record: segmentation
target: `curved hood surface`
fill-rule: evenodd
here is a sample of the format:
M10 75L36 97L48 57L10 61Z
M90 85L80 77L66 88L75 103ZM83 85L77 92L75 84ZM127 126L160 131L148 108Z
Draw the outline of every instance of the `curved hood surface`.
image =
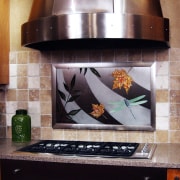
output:
M32 7L30 16L28 21L22 25L22 46L43 50L47 49L70 48L75 48L77 47L86 48L95 47L93 48L106 47L120 47L124 48L131 47L169 47L169 19L163 17L159 0L92 0L34 0Z

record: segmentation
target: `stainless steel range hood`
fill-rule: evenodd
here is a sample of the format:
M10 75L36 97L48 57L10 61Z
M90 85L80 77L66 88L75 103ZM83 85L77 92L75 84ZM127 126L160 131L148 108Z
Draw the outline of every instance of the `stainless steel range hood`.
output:
M163 17L160 2L159 0L34 0L30 14L29 21L22 25L22 45L28 47L42 50L47 49L70 48L78 48L76 47L86 48L95 47L93 48L104 47L159 47L169 47L169 19Z

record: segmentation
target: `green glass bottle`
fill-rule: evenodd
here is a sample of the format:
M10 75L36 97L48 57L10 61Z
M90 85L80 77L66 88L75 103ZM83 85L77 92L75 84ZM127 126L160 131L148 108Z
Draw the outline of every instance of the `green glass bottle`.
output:
M20 110L16 110L16 114L12 117L12 141L15 142L27 142L31 140L31 117L27 114L27 110L23 109L18 109Z

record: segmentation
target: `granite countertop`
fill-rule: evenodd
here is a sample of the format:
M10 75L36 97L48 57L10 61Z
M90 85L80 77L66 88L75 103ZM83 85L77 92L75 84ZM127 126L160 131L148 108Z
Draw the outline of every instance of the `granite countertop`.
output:
M33 153L17 152L16 150L33 143L38 142L36 141L32 141L28 143L14 143L9 139L0 139L0 159L24 160L33 161L55 162L60 163L64 163L85 164L89 164L119 166L151 167L168 168L180 168L180 144L157 144L157 147L153 156L152 159L133 159L115 158L111 158L89 157L67 156L62 156L49 154Z

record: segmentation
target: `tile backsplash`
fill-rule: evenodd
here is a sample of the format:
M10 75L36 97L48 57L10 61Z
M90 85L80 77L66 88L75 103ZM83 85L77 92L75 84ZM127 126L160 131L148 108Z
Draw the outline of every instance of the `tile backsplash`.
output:
M51 51L44 52L34 51L11 51L10 56L10 84L5 87L0 85L0 138L11 138L11 119L14 114L16 109L23 108L27 109L32 119L32 139L57 139L80 140L111 141L134 141L139 142L176 143L180 143L180 48L173 48L169 49L115 49L73 50ZM51 65L54 63L70 62L74 63L79 62L88 62L92 63L97 62L138 62L141 61L151 61L156 62L156 131L152 132L134 131L123 131L101 130L85 130L63 129L53 129L51 124L52 120L51 83Z

